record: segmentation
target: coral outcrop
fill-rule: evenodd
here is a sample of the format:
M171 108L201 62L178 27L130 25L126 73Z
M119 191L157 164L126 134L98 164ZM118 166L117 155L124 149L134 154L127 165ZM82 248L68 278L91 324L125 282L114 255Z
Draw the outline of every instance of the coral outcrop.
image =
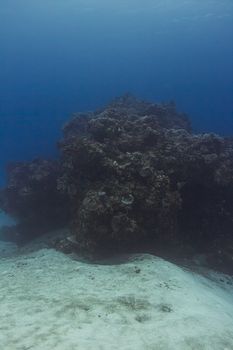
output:
M143 247L190 247L193 252L208 253L218 257L219 261L233 265L233 140L220 137L214 134L193 135L190 123L186 115L178 113L173 102L166 104L154 104L138 100L126 94L111 103L104 109L89 113L76 114L64 127L64 138L59 142L60 158L57 162L40 161L18 164L10 169L8 186L2 191L1 207L6 211L16 216L31 227L36 223L36 227L47 226L61 225L69 221L72 233L80 249L96 252L126 251Z
M9 214L19 222L16 226L10 227L5 227L2 234L7 234L13 237L17 242L21 243L29 239L42 234L47 231L61 226L67 224L69 216L68 198L57 191L57 179L60 174L60 166L58 162L39 159L30 162L26 162L9 164L8 169L8 180L7 187L0 192L0 208Z

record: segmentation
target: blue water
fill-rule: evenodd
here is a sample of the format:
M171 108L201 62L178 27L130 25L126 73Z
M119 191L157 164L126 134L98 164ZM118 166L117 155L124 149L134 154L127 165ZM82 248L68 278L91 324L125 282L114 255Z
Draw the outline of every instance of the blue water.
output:
M233 0L58 0L42 0L38 1L26 0L0 0L0 180L1 185L4 181L4 167L9 160L30 159L37 155L53 157L56 153L56 142L60 135L60 127L73 111L89 110L107 103L110 99L127 91L135 94L139 97L155 101L175 100L179 109L188 113L192 120L196 132L210 131L233 136Z

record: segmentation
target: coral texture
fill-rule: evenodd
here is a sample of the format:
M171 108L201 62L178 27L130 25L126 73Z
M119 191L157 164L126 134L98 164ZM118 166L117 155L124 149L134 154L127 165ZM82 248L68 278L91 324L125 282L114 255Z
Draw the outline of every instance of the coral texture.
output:
M138 100L128 94L115 100L104 109L88 113L76 114L64 127L64 136L59 145L61 155L58 162L39 161L18 164L9 170L9 183L2 193L2 208L25 222L47 223L59 225L68 221L79 248L94 252L118 251L136 249L140 247L161 247L190 246L195 253L211 252L221 260L233 263L233 140L220 137L214 134L193 135L190 123L186 115L177 112L173 102L166 104L154 104Z
M8 213L19 222L15 227L4 227L4 233L12 236L20 243L43 233L51 229L65 225L68 221L69 215L68 198L57 191L57 180L60 173L60 166L58 162L38 159L33 160L35 161L9 164L8 169L8 180L7 187L0 192L0 205L1 209Z

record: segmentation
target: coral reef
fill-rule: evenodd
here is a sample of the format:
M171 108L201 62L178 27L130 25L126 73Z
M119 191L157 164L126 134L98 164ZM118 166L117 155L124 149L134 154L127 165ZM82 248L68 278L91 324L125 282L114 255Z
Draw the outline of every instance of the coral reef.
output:
M70 222L71 230L80 249L92 252L109 252L152 247L179 247L184 250L189 246L193 253L208 253L213 261L216 255L219 264L233 264L233 140L220 137L214 134L206 134L198 135L192 134L191 125L186 115L177 112L174 102L166 104L154 104L138 100L128 94L115 100L104 109L88 113L77 114L63 127L64 137L59 143L60 159L56 162L37 160L31 163L20 163L10 168L8 185L2 192L0 206L7 212L17 217L24 226L38 228L57 226Z
M60 173L60 166L58 162L39 159L36 159L31 162L13 163L8 165L8 180L7 187L0 192L0 208L16 219L19 223L14 226L2 228L2 236L8 235L14 240L21 243L52 229L59 227L68 223L69 219L69 211L68 198L57 191L57 179Z

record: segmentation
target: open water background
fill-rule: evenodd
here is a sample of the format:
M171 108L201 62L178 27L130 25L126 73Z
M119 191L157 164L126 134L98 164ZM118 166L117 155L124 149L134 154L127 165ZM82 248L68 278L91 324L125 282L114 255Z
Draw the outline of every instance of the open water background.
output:
M91 110L107 103L111 99L126 92L130 92L141 98L157 101L175 100L180 111L188 112L196 132L214 132L224 135L233 135L233 0L227 0L79 0L1 0L0 6L0 186L5 182L4 168L7 162L15 160L28 160L38 155L48 157L56 155L56 142L60 135L61 126L73 111Z

